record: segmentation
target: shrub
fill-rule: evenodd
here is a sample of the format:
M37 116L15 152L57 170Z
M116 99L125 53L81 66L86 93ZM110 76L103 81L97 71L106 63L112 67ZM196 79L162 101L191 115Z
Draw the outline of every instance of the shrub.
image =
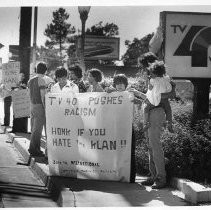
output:
M200 121L193 126L191 124L191 117L192 103L188 102L182 103L173 101L171 102L173 114L173 118L175 134L171 134L165 129L163 133L161 139L165 155L168 161L166 167L168 178L175 176L190 179L194 181L211 181L211 173L210 175L211 167L211 125L209 119L203 120ZM144 175L147 173L148 167L147 144L146 140L142 135L142 140L137 138L136 147L136 158L137 172ZM136 130L136 132L141 133L141 131Z

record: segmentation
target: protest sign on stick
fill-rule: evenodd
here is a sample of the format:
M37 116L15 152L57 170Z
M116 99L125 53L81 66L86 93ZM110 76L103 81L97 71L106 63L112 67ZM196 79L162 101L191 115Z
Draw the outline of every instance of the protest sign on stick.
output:
M6 85L4 86L8 89L11 89L11 87L15 87L19 81L20 66L20 62L9 62L7 63L3 63L2 66L2 83Z
M133 95L127 92L116 92L111 94L103 93L87 93L59 94L51 93L46 95L46 111L47 133L47 139L48 157L50 174L53 176L62 176L86 179L106 180L130 182L131 156L131 141L132 133L133 103L131 102Z
M27 89L23 89L21 90L12 91L12 95L13 107L14 118L30 117L30 104L29 91Z

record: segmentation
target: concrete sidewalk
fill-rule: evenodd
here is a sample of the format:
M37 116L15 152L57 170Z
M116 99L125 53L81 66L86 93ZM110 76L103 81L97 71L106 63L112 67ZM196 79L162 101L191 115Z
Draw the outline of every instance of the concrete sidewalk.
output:
M58 207L57 203L53 199L50 194L47 190L47 188L40 179L37 175L32 172L31 168L24 164L24 160L21 154L15 149L13 144L11 144L9 140L7 135L1 133L0 138L0 196L2 207L7 208L11 208L16 207L14 208L31 207Z
M136 183L126 183L106 181L88 180L83 180L71 178L57 177L51 177L49 174L49 170L48 163L42 158L30 158L28 151L30 134L18 133L15 134L11 133L7 133L10 139L13 144L22 155L24 157L25 163L30 165L31 169L37 174L52 193L54 193L57 198L57 205L64 207L111 207L115 206L119 207L148 206L152 207L156 206L186 206L191 204L182 199L182 194L178 191L172 188L166 188L159 190L153 190L149 187L142 186L140 182L147 178L136 176ZM43 138L41 143L43 152L44 151L45 139ZM12 128L7 128L6 130L7 132Z

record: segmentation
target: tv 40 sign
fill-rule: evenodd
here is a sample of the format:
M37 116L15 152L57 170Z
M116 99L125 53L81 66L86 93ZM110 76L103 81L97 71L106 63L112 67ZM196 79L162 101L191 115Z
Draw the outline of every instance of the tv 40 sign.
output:
M167 11L161 13L161 23L163 27L164 33L164 46L165 62L168 68L169 75L175 78L211 78L211 13L201 13L179 12L165 12Z

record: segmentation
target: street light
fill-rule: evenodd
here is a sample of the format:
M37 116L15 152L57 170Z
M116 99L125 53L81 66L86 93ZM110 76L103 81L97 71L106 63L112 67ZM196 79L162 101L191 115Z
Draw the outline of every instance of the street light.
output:
M83 66L81 67L84 68L85 71L84 55L85 38L85 24L88 17L88 14L90 10L91 6L78 6L78 10L79 12L82 25L81 41L81 50L80 54L82 63Z

